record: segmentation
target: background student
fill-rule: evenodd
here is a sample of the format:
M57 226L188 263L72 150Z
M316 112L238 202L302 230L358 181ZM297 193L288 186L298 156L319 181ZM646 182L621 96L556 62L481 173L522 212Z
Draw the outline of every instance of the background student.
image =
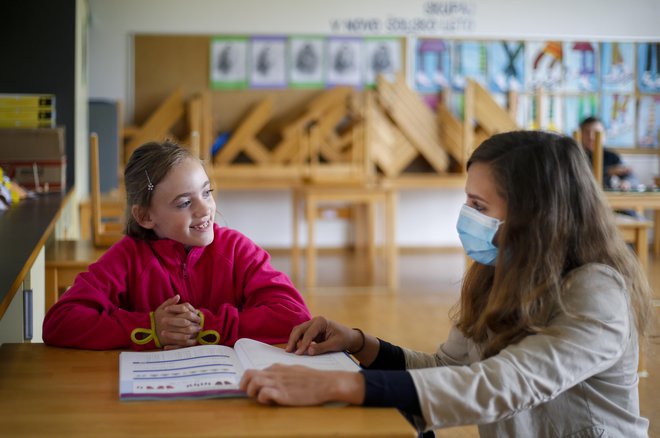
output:
M603 148L603 185L607 188L629 190L638 184L630 167L626 166L618 154L608 149ZM605 130L602 121L596 117L588 117L581 121L579 126L581 134L581 142L587 153L590 160L595 146L597 133L601 134L601 144L605 144Z
M650 316L650 288L640 266L622 240L580 146L570 138L549 133L521 131L495 135L476 149L468 162L467 199L456 226L467 254L475 260L466 273L449 337L433 355L396 346L319 316L293 329L286 350L309 355L345 350L353 354L367 369L357 373L316 371L300 367L275 366L263 371L247 371L240 386L258 402L288 405L315 405L333 400L372 406L394 406L406 413L420 430L478 423L481 436L616 436L639 437L648 435L648 421L640 416L638 398L638 335L644 335Z
M138 350L143 349L184 347L199 344L233 344L238 338L247 337L269 343L286 342L293 326L308 320L311 316L302 297L285 274L274 269L267 253L239 232L214 224L216 208L209 179L200 160L190 155L188 150L170 142L152 142L139 147L132 155L125 169L124 178L127 196L126 235L85 272L78 275L72 286L48 312L44 320L43 341L51 345L92 349L132 348Z

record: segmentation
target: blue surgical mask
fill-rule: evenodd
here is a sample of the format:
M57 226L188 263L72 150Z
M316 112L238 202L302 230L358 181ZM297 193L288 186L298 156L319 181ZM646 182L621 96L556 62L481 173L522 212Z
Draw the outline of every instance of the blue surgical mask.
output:
M503 221L485 215L467 205L463 205L459 215L457 226L457 230L464 249L469 257L482 264L494 266L498 253L498 248L494 245L493 240L499 228Z

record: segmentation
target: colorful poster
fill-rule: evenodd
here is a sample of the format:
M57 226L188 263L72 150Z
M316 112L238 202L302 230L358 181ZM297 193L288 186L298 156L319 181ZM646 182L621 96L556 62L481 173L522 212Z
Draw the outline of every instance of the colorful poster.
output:
M638 62L638 88L641 93L660 93L660 43L656 42L654 43L644 43L638 44L638 52L637 56Z
M619 94L603 94L602 99L601 118L605 127L606 136L604 146L624 148L630 148L634 147L635 139L635 99L633 95Z
M328 39L327 43L328 51L328 56L326 68L327 72L328 85L347 85L357 87L361 87L363 82L363 42L361 38L333 37Z
M520 42L495 41L487 43L488 59L488 89L494 92L505 93L509 91L522 91L524 82L524 44Z
M254 88L283 88L287 86L286 73L286 37L280 36L260 36L251 38L250 86Z
M660 95L645 95L640 98L638 105L637 146L644 148L658 148L660 140Z
M476 81L485 86L486 84L487 66L486 68L487 58L486 47L484 43L471 41L457 41L452 44L452 60L451 64L452 70L451 79L452 87L456 90L464 90L468 78Z
M378 76L382 74L390 81L394 80L395 75L402 71L402 40L398 38L384 37L372 37L364 39L364 45L366 58L365 73L365 85L370 86L375 85Z
M576 92L597 92L599 87L598 62L598 44L590 42L577 42L565 42L563 46L564 82L564 90L569 93Z
M422 38L416 41L415 59L414 68L414 86L416 90L423 93L437 92L449 87L450 73L450 43L440 39Z
M235 88L246 88L248 76L247 73L247 63L248 41L247 37L230 37L220 36L211 38L210 55L210 84L212 89Z
M289 40L289 52L290 56L289 65L289 71L290 85L295 88L320 88L324 87L325 43L324 37L291 37Z
M526 42L524 53L525 61L525 89L529 91L533 91L540 89L547 91L556 91L561 89L563 78L563 52L562 43L558 41L550 41L546 42Z
M628 43L606 42L601 45L601 61L602 91L622 93L634 93L634 43Z
M587 95L580 95L566 96L564 100L564 122L563 131L566 135L573 136L574 132L578 129L580 122L586 118L599 115L598 101L599 101L597 94L589 94Z
M552 95L544 94L540 96L540 102L537 102L538 110L540 113L540 129L548 131L559 132L563 132L563 106L562 101L563 97L558 95Z

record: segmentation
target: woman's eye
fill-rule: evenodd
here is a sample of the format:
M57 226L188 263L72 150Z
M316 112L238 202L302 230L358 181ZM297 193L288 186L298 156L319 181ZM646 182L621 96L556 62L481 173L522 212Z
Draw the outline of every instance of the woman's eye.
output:
M188 207L191 203L191 201L184 201L177 205L177 209L178 208L182 209Z
M203 192L203 197L205 198L209 198L207 197L211 196L211 192L213 192L213 189L208 189Z

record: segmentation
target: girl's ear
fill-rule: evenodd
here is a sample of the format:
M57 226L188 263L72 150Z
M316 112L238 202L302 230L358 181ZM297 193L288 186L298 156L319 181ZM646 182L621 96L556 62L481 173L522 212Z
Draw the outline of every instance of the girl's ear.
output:
M131 206L131 211L132 215L136 222L142 227L146 229L153 229L156 223L151 219L148 208L144 208L136 204Z

